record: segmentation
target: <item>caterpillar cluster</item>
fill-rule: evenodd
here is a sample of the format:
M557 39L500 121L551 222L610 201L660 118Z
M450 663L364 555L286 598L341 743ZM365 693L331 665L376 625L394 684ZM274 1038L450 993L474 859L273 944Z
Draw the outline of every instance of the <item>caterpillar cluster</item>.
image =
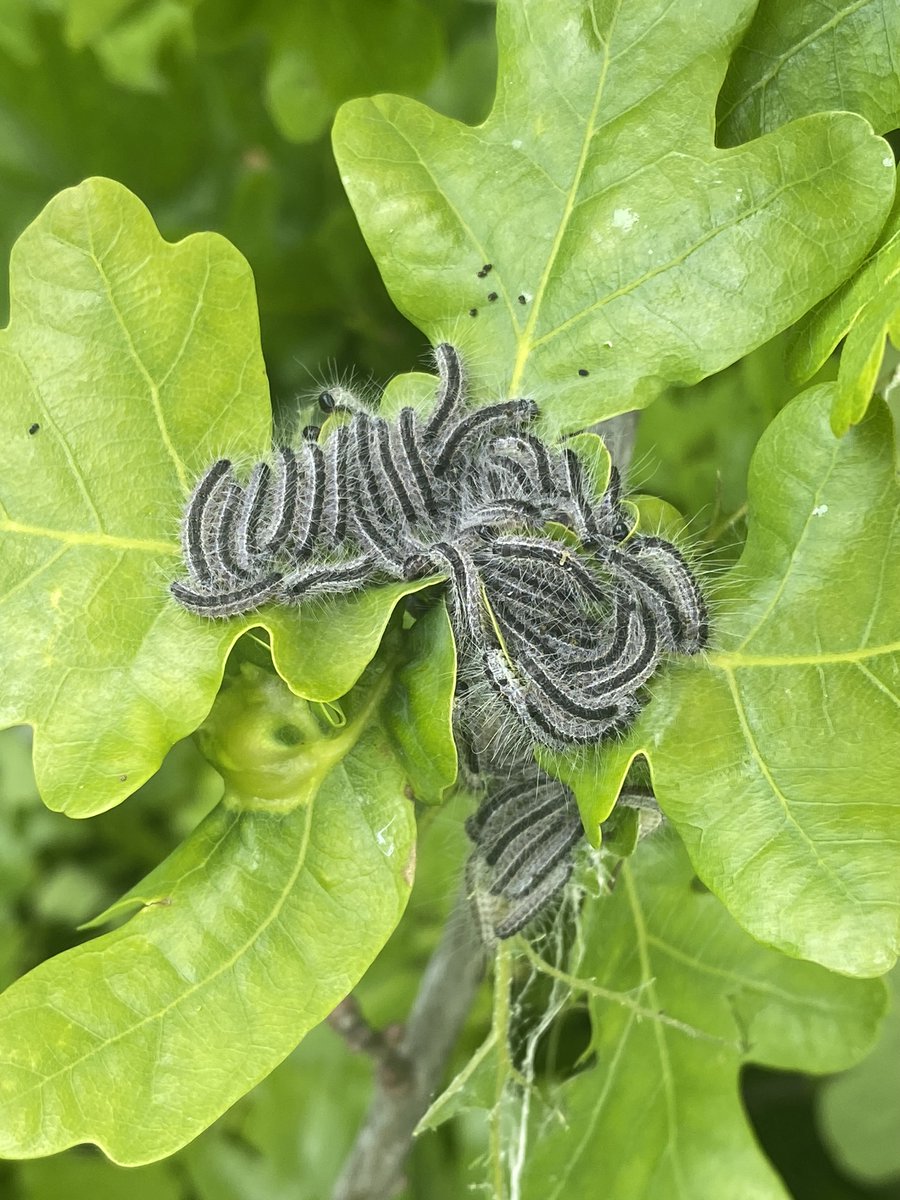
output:
M319 405L333 417L326 431L308 426L299 449L279 447L270 462L259 462L243 486L226 458L214 463L195 486L181 526L187 578L171 584L172 595L191 613L228 618L271 602L293 605L388 580L417 580L442 575L460 666L455 715L459 739L479 764L491 791L470 827L477 873L508 910L496 923L496 936L511 936L560 891L568 878L579 825L570 791L532 765L533 743L559 748L597 743L626 729L641 708L644 687L666 654L699 652L708 637L706 608L696 579L678 548L661 537L635 533L621 498L616 469L599 496L589 469L573 445L550 446L532 431L538 408L530 399L512 399L474 409L467 407L464 372L457 349L444 342L435 349L439 381L434 407L425 418L408 406L390 421L365 409L348 391L324 392ZM531 862L521 851L532 839L553 847Z

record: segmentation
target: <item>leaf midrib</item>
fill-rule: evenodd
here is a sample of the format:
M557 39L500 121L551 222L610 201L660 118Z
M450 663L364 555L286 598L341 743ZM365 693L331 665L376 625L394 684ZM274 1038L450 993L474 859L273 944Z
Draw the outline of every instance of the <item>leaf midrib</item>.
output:
M811 665L817 666L846 663L857 664L867 659L882 657L900 652L900 641L846 651L831 651L818 654L785 654L759 655L745 654L739 650L732 652L713 652L707 655L706 662L711 668L729 672L743 668L784 668Z
M44 1088L57 1077L75 1072L82 1063L95 1056L101 1056L112 1046L175 1010L196 993L210 986L244 956L258 941L267 928L279 918L305 864L309 847L312 820L319 789L327 774L340 763L332 756L328 756L321 778L313 785L311 797L305 807L306 818L296 861L282 890L264 919L226 961L208 975L180 993L172 1002L142 1018L113 1036L90 1048L78 1058L61 1066L58 1070L42 1077L15 1095L14 1099L19 1102L33 1091L43 1092ZM367 725L369 716L381 701L393 674L386 670L354 722L335 740L345 750L338 761L343 760L359 739ZM222 841L241 815L236 812L235 819L223 835ZM78 1024L77 1020L67 1013L67 1020Z
M705 962L701 959L691 955L656 935L647 934L647 942L672 960L699 972L737 984L745 991L768 996L792 1006L801 1007L828 1014L842 1012L857 1013L858 1003L853 1001L844 1006L819 1001L813 996L794 993L763 980L744 975L730 969Z
M510 384L510 393L515 394L520 387L525 368L534 346L533 336L550 277L563 242L581 185L590 148L596 129L596 122L603 96L611 59L610 53L614 30L623 0L616 0L616 6L610 18L607 39L603 44L603 62L590 114L587 120L578 159L553 241L539 283L536 288L525 327L517 336L517 351Z
M43 526L32 525L6 518L0 518L0 532L53 540L68 546L85 545L120 551L133 551L155 555L177 556L181 554L181 548L177 543L161 540L132 538L100 532L61 530Z
M780 73L784 65L819 37L838 25L847 17L870 4L873 0L856 0L845 8L836 13L829 19L792 45L773 61L772 65L752 86L742 93L720 117L719 124L723 125L737 108L746 103L755 92L765 87Z

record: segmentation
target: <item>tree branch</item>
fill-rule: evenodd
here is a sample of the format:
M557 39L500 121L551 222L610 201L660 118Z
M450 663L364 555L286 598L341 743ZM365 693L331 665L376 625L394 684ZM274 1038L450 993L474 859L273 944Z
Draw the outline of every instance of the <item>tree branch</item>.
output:
M367 1054L379 1068L386 1086L397 1086L406 1081L410 1071L410 1064L397 1046L403 1027L392 1026L384 1030L375 1029L365 1019L355 998L351 993L332 1012L326 1020L331 1027L345 1042L351 1051Z
M390 1200L402 1188L404 1167L411 1145L415 1127L433 1099L443 1079L454 1046L467 1017L484 970L485 960L484 948L472 917L467 896L461 893L425 971L407 1023L388 1060L379 1058L374 1094L368 1112L333 1192L333 1200Z
M372 1054L377 1064L374 1094L366 1117L332 1193L332 1200L391 1200L404 1186L404 1166L412 1145L414 1129L432 1101L444 1077L449 1058L469 1012L485 966L485 949L474 921L469 900L463 889L428 965L407 1022L398 1040L371 1030L352 1000L349 1007L339 1006L329 1021L353 1047ZM628 411L592 427L605 439L614 463L626 475L632 455L639 414Z

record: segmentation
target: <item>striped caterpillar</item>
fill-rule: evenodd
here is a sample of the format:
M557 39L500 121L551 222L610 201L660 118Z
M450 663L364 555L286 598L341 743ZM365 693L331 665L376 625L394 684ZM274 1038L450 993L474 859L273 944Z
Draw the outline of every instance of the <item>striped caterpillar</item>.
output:
M516 933L561 890L569 876L579 826L571 791L533 765L533 743L560 749L601 742L626 730L641 708L644 688L666 654L695 654L707 643L707 611L697 580L679 550L669 540L632 531L615 467L600 496L584 460L572 445L550 446L532 431L538 409L533 400L516 398L478 408L467 407L464 370L457 349L444 342L434 349L439 382L434 406L425 418L407 406L391 421L366 410L348 391L323 392L319 406L334 417L327 432L308 426L299 448L277 447L270 461L257 463L243 486L226 458L207 469L189 499L181 528L187 578L170 584L173 597L191 613L219 619L249 612L268 602L294 605L389 580L419 580L442 574L460 666L456 708L457 737L489 784L489 794L469 828L480 873L508 910L495 923L497 937ZM528 858L528 840L551 838L553 851ZM516 827L511 852L496 831L506 819Z

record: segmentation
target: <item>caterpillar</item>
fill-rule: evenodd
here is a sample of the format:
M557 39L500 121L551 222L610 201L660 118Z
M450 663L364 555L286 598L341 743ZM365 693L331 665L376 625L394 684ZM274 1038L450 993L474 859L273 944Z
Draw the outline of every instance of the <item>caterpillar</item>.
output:
M464 366L456 347L441 342L434 351L438 380L434 405L425 417L407 406L391 421L366 409L349 391L323 391L318 402L330 425L306 427L299 448L280 446L240 484L229 459L215 461L198 481L188 501L180 532L186 576L170 585L172 596L189 612L211 618L229 618L271 603L292 605L390 580L420 580L441 574L460 665L455 718L457 736L489 784L489 793L468 829L474 848L470 878L502 901L494 936L511 936L554 899L568 880L579 828L572 792L533 764L534 743L559 749L602 742L627 730L644 702L645 686L667 654L697 654L709 638L707 609L698 581L679 549L666 539L633 531L615 466L600 496L584 460L571 444L550 445L533 431L539 408L529 398L514 398L473 409L467 402Z

